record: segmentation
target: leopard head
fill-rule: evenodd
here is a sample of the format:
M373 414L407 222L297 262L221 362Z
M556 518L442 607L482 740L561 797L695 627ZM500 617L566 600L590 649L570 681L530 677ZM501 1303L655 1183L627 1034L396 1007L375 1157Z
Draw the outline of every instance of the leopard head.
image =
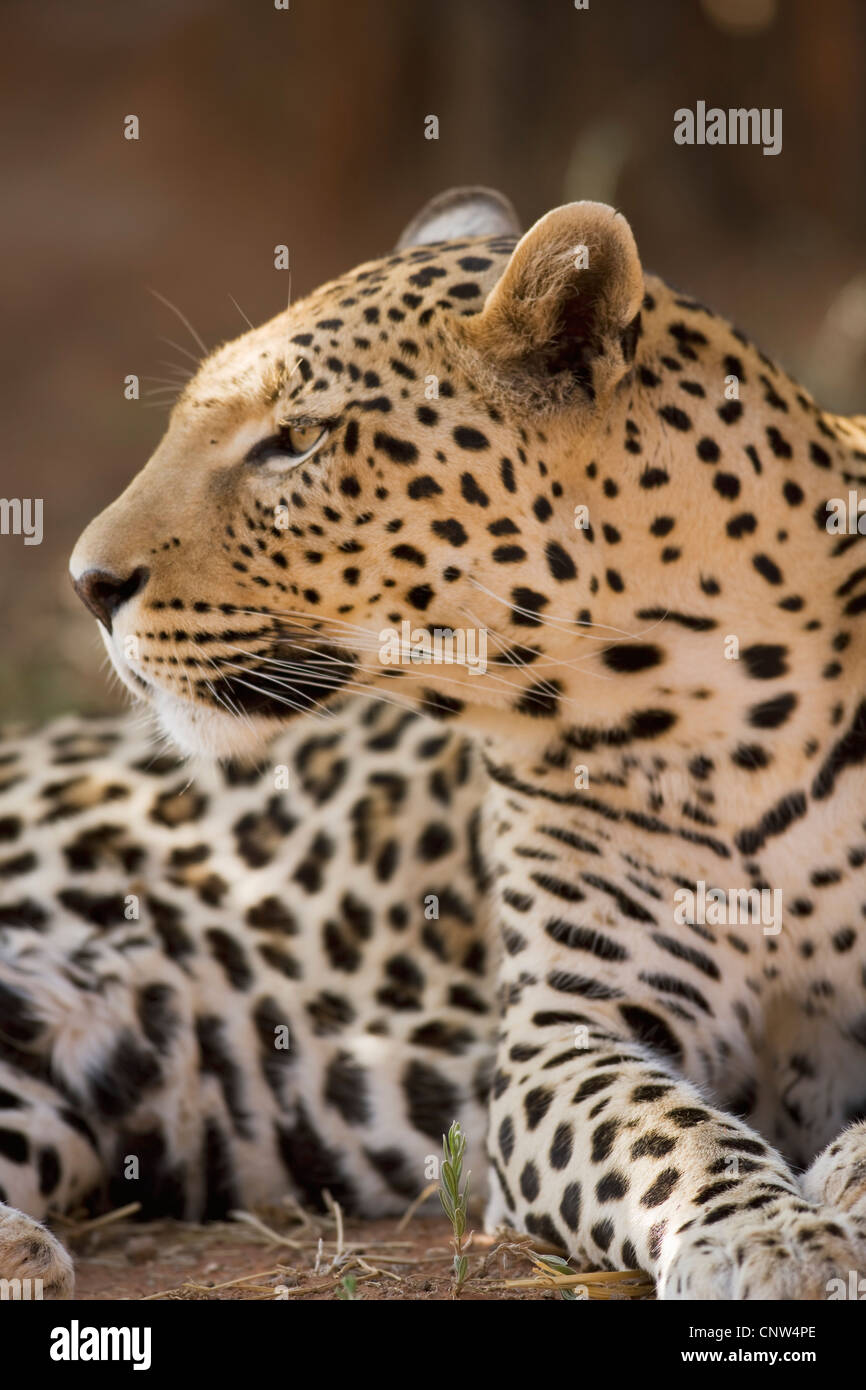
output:
M438 197L408 226L394 253L350 272L209 356L179 398L157 451L124 493L86 528L70 561L75 588L96 616L118 675L184 750L228 757L251 753L298 714L320 713L358 690L506 736L548 739L552 727L575 748L628 748L670 739L691 760L711 743L758 774L778 755L771 742L792 716L829 740L833 705L848 698L843 668L855 650L846 549L827 529L823 503L864 448L862 430L827 414L728 324L643 272L628 222L606 205L578 202L551 211L520 238L511 205L489 190L468 189Z

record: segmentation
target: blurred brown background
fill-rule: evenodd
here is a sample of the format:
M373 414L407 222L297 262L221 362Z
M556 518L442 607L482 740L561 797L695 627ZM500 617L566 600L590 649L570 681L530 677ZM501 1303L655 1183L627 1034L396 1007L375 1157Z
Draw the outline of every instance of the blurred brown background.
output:
M273 268L273 246L289 244L295 297L353 264L387 250L420 203L450 183L483 182L503 187L528 223L552 206L575 197L613 201L631 218L646 265L725 312L836 409L866 411L866 3L846 0L591 0L588 12L564 0L298 0L285 12L265 0L6 0L0 14L4 160L1 274L3 278L3 496L44 498L44 542L27 548L20 537L0 536L3 636L0 660L0 718L29 718L68 708L109 708L119 700L109 687L97 632L69 590L65 562L79 530L142 466L165 425L165 406L123 400L123 378L137 372L145 392L176 363L197 345L149 289L175 302L210 347L245 328L231 295L254 323L281 309L287 278ZM783 151L773 159L754 147L678 147L673 140L674 110L703 100L709 105L783 108ZM127 114L140 117L139 142L122 138ZM423 138L428 114L440 118L439 141Z

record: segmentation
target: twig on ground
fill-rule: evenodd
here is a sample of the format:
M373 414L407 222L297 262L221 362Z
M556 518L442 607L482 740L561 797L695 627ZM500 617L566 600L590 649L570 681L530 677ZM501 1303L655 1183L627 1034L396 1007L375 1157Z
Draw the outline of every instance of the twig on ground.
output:
M260 1234L264 1236L273 1244L284 1245L295 1250L300 1250L304 1247L302 1243L280 1235L269 1227L253 1214L242 1210L231 1210L230 1215L234 1221L244 1223L250 1226Z
M260 1280L285 1274L287 1269L278 1265L275 1268L237 1277L219 1284L205 1285L193 1280L186 1281L181 1285L166 1289L144 1296L143 1301L153 1301L187 1289L192 1289L208 1293L213 1293L223 1289L241 1285L251 1280Z
M402 1282L400 1275L388 1270L380 1270L369 1264L359 1255L355 1255L355 1260L364 1270L372 1274L382 1277L386 1277L394 1280L398 1283Z
M433 1195L437 1192L439 1184L436 1179L427 1184L409 1206L396 1227L397 1232L402 1232L409 1224L420 1207Z
M327 1189L323 1189L323 1195L326 1205L333 1216L336 1226L336 1251L332 1259L332 1269L341 1261L343 1256L344 1242L343 1213L339 1204Z
M71 1234L76 1236L86 1234L132 1216L141 1209L141 1203L136 1201L102 1214L94 1218L82 1221L57 1216L57 1221L70 1229Z
M588 1299L649 1298L654 1290L654 1285L642 1271L610 1271L558 1274L547 1271L533 1277L504 1280L497 1284L489 1283L487 1288L568 1289L585 1286Z

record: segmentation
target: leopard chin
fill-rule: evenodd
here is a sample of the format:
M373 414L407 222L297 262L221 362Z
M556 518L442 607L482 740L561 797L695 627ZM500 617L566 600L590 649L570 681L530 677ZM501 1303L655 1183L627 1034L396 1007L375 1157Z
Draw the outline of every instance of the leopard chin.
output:
M184 757L212 762L230 761L255 765L261 762L274 738L291 718L291 711L275 716L238 709L237 713L206 707L177 696L146 681L118 654L112 637L100 625L100 633L116 674L137 703L152 713L159 729Z
M260 763L273 739L285 724L285 720L246 714L234 715L196 705L162 691L152 693L150 702L160 729L185 756L213 761L234 761L253 764Z

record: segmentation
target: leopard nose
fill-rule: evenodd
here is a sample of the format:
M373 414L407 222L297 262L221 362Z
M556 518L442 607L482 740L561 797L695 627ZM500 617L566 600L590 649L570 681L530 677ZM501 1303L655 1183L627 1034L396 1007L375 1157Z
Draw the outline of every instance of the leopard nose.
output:
M121 607L144 588L149 576L149 569L139 566L124 579L111 572L94 568L87 569L77 578L73 580L74 589L86 606L110 633L112 629L112 619Z

